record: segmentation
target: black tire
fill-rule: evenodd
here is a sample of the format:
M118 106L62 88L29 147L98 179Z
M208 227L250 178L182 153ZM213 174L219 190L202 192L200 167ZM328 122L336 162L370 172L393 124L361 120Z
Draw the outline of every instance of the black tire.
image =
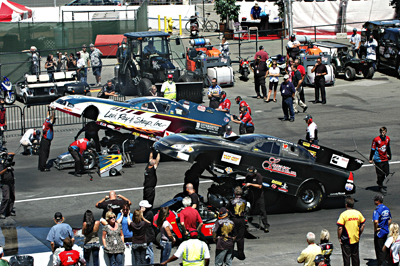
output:
M28 98L26 93L24 93L24 95L22 97L23 103L26 105L30 103L29 99Z
M152 86L152 82L148 79L146 78L144 78L140 80L138 87L138 91L140 92L141 96L149 96L151 95L150 90Z
M332 64L334 75L336 79L338 76L337 68L336 64Z
M130 70L128 68L126 72L124 75L122 75L119 77L120 91L122 95L129 96L137 95L138 94L137 89L137 85L136 87L132 79Z
M119 173L118 172L115 168L113 168L109 171L109 175L111 176L115 176Z
M355 69L349 66L348 65L345 69L344 75L344 79L349 81L353 81L355 79L356 75Z
M188 21L185 25L185 27L186 31L190 32L190 21Z
M396 65L396 74L397 78L400 78L400 62L398 61Z
M193 82L194 80L194 78L188 75L183 75L179 77L178 82Z
M205 25L205 29L204 30L208 32L215 32L218 28L219 27L217 22L213 20L209 20Z
M301 187L296 200L296 209L299 211L311 211L315 210L319 207L321 203L323 198L323 194L322 193L321 188L318 184L314 183L306 183Z
M84 154L84 163L85 161L84 169L87 170L91 169L95 167L96 162L95 158L93 154Z
M4 100L6 105L12 105L16 100L16 93L14 89L11 94L11 98L8 94L8 92L4 92L5 94Z
M374 75L375 70L374 70L373 66L370 66L368 69L363 71L363 74L364 78L368 79L372 79Z
M242 79L247 81L249 78L248 77L249 73L246 69L243 74Z

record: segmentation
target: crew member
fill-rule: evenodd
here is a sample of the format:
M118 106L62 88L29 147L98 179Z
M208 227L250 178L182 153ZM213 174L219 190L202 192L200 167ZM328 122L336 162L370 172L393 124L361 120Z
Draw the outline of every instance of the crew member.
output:
M242 106L241 108L240 106L240 115L239 119L235 119L235 118L232 114L231 117L232 122L239 124L240 124L239 131L240 135L245 134L254 133L254 124L252 120L252 118L246 106Z
M322 65L322 61L321 57L317 57L317 62L310 72L315 73L315 99L314 103L319 103L326 104L325 82L325 75L327 75L327 69L326 67L323 63ZM322 101L319 101L319 93L321 90L321 95Z
M181 243L178 248L174 255L167 260L161 263L161 265L165 265L170 262L177 260L178 258L182 256L182 265L185 266L194 265L203 266L209 266L210 254L208 247L206 243L198 239L198 232L194 230L190 232L190 239Z
M260 19L260 15L262 11L261 7L260 9L258 2L257 4L257 1L251 9L250 16L252 20L259 19Z
M194 189L193 186L193 184L189 183L186 186L186 190L188 194L191 199L192 205L190 206L194 209L198 210L199 206L199 199L198 195Z
M30 129L28 130L27 130L23 136L20 141L20 143L24 150L23 153L25 155L29 154L28 152L28 148L35 144L36 145L40 143L40 130ZM30 147L30 155L32 155L33 151L32 147L31 149Z
M388 161L392 159L390 144L390 139L387 135L387 127L381 127L379 131L380 131L380 135L373 139L371 149L369 160L370 164L374 163L376 169L377 179L377 183L381 192L386 194L387 190L383 185L383 182L389 173L389 163Z
M172 74L168 74L167 79L162 85L161 90L161 92L165 98L173 100L176 100L176 85L174 81L173 80L173 76Z
M144 186L143 195L143 200L146 200L153 206L155 195L155 188L157 184L157 176L156 172L160 159L160 153L158 152L156 159L153 159L153 151L150 151L149 161L145 169L144 177L144 181L143 188Z
M295 95L296 90L293 84L289 81L288 82L289 77L290 76L286 74L284 77L284 81L285 82L281 83L280 90L282 98L282 108L284 115L284 119L280 120L283 121L287 121L294 122L295 118L295 114L293 108L293 99ZM289 117L289 111L290 113L290 120Z
M244 247L244 238L246 231L246 224L245 219L247 202L242 197L243 192L242 188L239 186L234 189L235 198L228 203L227 208L230 214L231 219L235 225L237 235L235 241L237 243L238 255L239 260L245 260Z
M349 41L351 44L352 45L351 48L353 55L354 59L356 56L357 55L359 55L359 51L361 43L361 37L358 33L357 35L357 28L354 28L353 30L353 34L351 36Z
M250 106L243 100L242 101L242 97L241 96L237 96L235 99L236 102L239 106L239 110L240 112L240 108L243 106L246 106L251 116L251 114L252 114Z
M318 139L318 131L317 126L315 122L313 122L313 119L311 115L306 115L306 117L304 119L307 124L306 135L306 140L310 142L311 143L318 145L319 140Z
M154 42L153 40L149 40L148 43L149 44L145 46L144 49L143 53L146 54L148 55L146 56L151 56L149 55L154 54L158 53L158 52L154 46Z
M374 210L372 219L374 224L374 244L377 261L378 265L382 265L385 260L386 256L386 251L383 251L383 248L388 237L389 231L389 226L391 225L392 219L391 213L389 208L383 205L383 195L377 195L373 198L376 209Z
M4 134L7 129L6 113L6 109L4 106L4 99L2 98L0 98L0 147L2 147L5 143L5 138Z
M263 95L262 97L266 100L267 98L265 83L265 79L267 75L267 68L265 63L261 63L261 56L257 56L257 58L255 62L251 64L250 63L250 68L254 74L255 91L257 96L257 100L261 98L260 92L260 88L261 86L261 91Z
M208 92L207 95L210 101L209 107L216 109L218 108L220 103L220 99L222 91L221 87L217 84L217 79L213 78L212 81L212 85L208 88Z
M87 150L87 149L91 147L91 144L89 144L89 140L85 138L80 139L74 141L74 142L69 145L68 150L74 159L75 163L75 171L74 175L78 177L80 177L84 170L84 163L83 152Z
M296 41L296 35L292 34L290 38L290 40L287 44L287 51L288 57L292 58L294 61L296 58L300 53L300 48L299 48L301 44L300 43L297 39Z
M89 122L79 131L75 137L75 140L77 140L80 134L84 131L85 133L85 139L92 140L94 141L97 153L98 152L100 152L100 142L99 138L98 133L101 128L95 121L90 121L92 122Z
M233 254L234 242L236 235L236 229L233 221L229 219L227 208L223 207L219 211L218 216L218 220L215 222L213 230L213 241L216 242L216 247L215 264L222 266L225 262L225 265L231 265Z
M231 102L227 97L227 95L225 91L222 91L221 94L221 101L218 108L215 110L221 111L227 113L229 113L230 112Z
M16 215L14 210L15 194L15 180L12 166L10 165L4 164L7 163L3 161L0 165L0 173L1 179L0 181L2 193L2 199L0 209L0 219L4 219L8 216L14 216ZM13 156L14 155L9 153L8 157L9 156Z
M228 126L227 124L225 132L223 136L225 138L236 136L237 136L237 134L233 132L232 128L229 124Z
M247 170L247 174L245 180L246 184L245 186L249 188L249 193L251 205L253 210L257 208L257 206L258 206L261 213L262 220L264 227L264 232L268 233L270 225L268 224L266 211L265 209L264 194L263 185L262 187L263 178L260 173L258 173L256 168L254 166L250 166Z
M259 56L261 57L260 62L261 60L262 64L266 64L266 62L269 58L269 57L268 53L264 50L264 46L260 45L262 46L259 46L259 51L255 53L254 60L256 60Z
M43 131L42 138L40 143L39 152L39 161L38 166L39 170L43 172L50 171L50 170L47 166L47 160L49 156L50 151L51 141L53 140L54 136L53 126L55 122L55 111L49 106L48 105L47 117L43 125Z
M74 242L70 237L66 237L63 241L63 246L65 250L58 254L55 261L54 266L78 265L85 266L86 262L83 256L83 254L76 250L72 249Z
M199 191L199 179L205 170L215 177L217 176L211 171L210 167L211 163L212 163L209 157L208 158L205 154L203 155L199 155L198 159L197 157L197 162L192 165L191 168L186 171L184 175L184 179L183 192L186 193L186 185L190 183L192 184L195 191Z
M113 85L111 80L108 80L106 85L103 86L100 92L99 92L97 97L100 98L109 99L110 96L117 96L114 85Z

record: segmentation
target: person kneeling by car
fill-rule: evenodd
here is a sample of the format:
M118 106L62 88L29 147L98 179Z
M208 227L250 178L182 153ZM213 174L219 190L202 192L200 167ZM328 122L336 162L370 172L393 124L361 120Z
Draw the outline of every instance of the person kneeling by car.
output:
M237 116L233 115L231 115L231 121L240 125L239 129L240 135L245 134L254 133L254 124L252 120L252 118L246 106L241 106L240 109L240 117L238 118Z
M74 159L75 161L75 171L74 175L78 177L80 177L83 172L84 162L83 156L83 152L92 147L94 147L93 142L93 141L89 142L89 140L85 138L83 138L77 140L70 144L68 148L68 150Z

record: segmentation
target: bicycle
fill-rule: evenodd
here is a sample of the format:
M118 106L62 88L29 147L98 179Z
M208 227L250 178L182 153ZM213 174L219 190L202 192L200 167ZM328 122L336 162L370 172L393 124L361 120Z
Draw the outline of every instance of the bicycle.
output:
M204 31L211 32L216 31L218 27L218 23L216 21L212 20L208 20L208 19L211 14L212 13L204 13L206 14L206 18L197 16L197 13L196 15L196 19L198 24L200 29L200 25L203 30ZM185 26L185 28L189 33L190 31L190 21L188 21Z

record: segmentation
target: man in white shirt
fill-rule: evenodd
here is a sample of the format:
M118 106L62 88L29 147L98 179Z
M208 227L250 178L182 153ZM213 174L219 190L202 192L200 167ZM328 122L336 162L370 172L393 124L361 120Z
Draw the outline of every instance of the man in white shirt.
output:
M26 155L28 154L28 148L32 146L34 144L39 144L40 138L40 130L30 129L28 130L27 130L23 136L20 141L20 143L24 149L24 150L23 154ZM33 152L31 148L30 150L30 154L31 156Z
M226 125L226 130L223 136L225 138L231 137L233 136L237 136L237 134L233 132L232 127L228 125L227 127Z
M349 41L352 45L351 47L353 55L354 58L355 56L359 54L359 50L361 43L361 37L358 33L357 35L357 29L355 28L354 27L352 36L351 36Z
M87 80L87 73L90 69L90 54L87 50L87 48L85 44L82 45L82 50L80 51L80 55L83 60L85 68L82 70L85 72L85 76L86 78L85 83Z
M85 63L84 59L81 57L80 52L78 52L76 53L77 59L77 72L79 75L79 80L82 82L87 82L87 72L84 70L86 70Z
M301 44L300 43L296 38L296 35L294 34L292 34L290 38L290 40L287 44L287 50L288 56L295 60L298 55L300 54L300 48L299 48Z
M367 54L366 59L370 59L373 60L373 66L375 70L376 68L375 64L376 60L376 50L378 45L376 40L374 38L372 33L371 33L368 39L364 45L365 45L367 50Z
M307 115L304 119L308 126L307 125L306 134L306 140L314 144L318 145L318 131L317 126L315 122L313 122L313 119L311 115Z

